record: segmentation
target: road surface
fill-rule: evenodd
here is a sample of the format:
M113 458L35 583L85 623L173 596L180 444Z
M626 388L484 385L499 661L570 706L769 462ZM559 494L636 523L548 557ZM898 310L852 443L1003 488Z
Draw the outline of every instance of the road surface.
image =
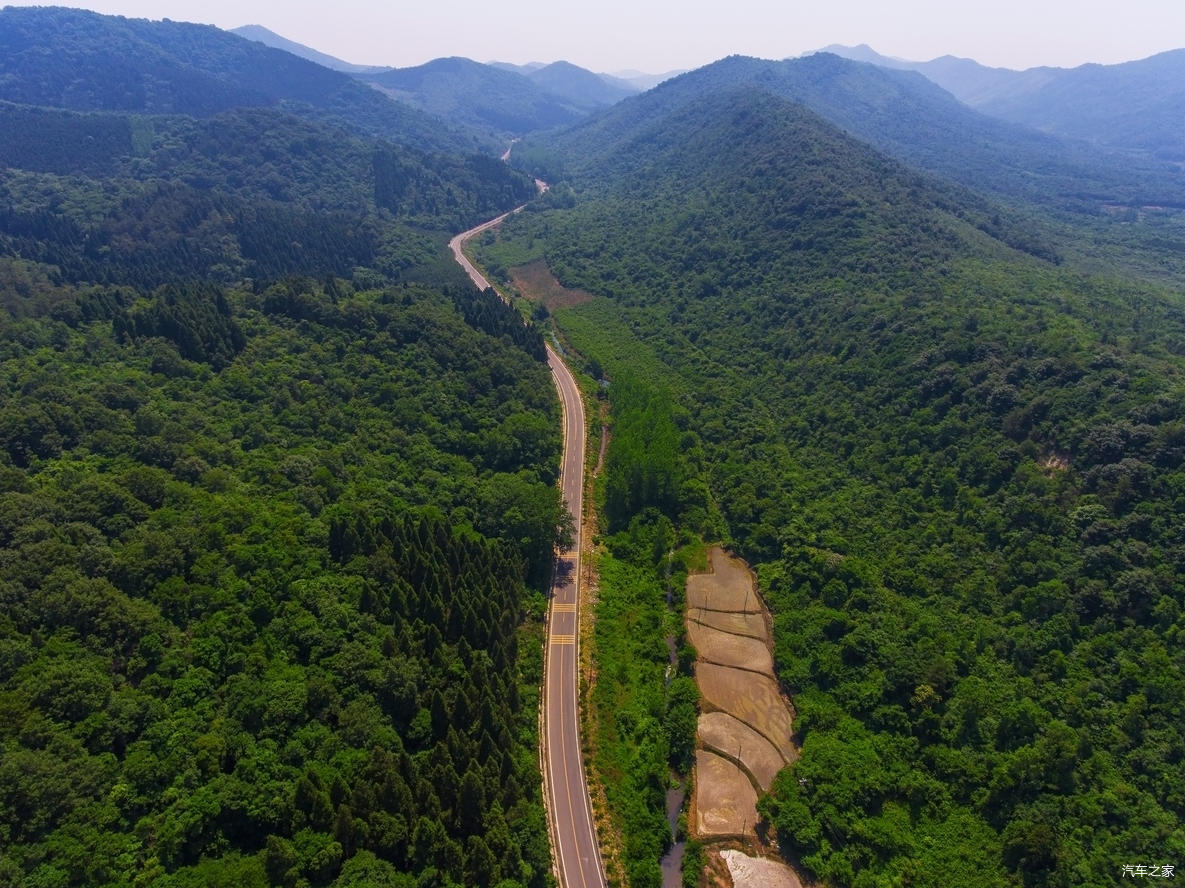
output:
M583 403L572 374L550 345L546 354L563 410L563 451L560 474L561 491L576 528L572 547L557 555L548 616L543 701L542 757L544 782L554 859L561 888L604 888L607 884L600 855L583 764L579 716L579 591L582 505L586 433ZM462 252L464 241L502 222L509 213L455 236L449 243L455 257L481 290L491 286Z

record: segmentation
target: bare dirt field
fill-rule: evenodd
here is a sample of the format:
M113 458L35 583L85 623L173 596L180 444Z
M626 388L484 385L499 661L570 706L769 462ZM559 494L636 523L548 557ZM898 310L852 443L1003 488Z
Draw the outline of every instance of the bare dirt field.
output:
M724 712L710 712L701 715L698 722L698 736L700 744L706 749L717 752L740 761L762 791L768 791L775 776L788 762L770 741L736 718Z
M555 277L542 259L529 264L512 268L508 271L513 283L522 295L533 302L541 302L550 310L560 307L570 307L594 299L593 295L582 290L566 289Z
M702 624L726 632L758 639L764 642L770 635L763 615L757 612L741 613L698 608L688 610L688 622Z
M710 550L712 573L689 575L687 583L687 606L689 612L698 608L713 610L761 614L763 605L755 590L752 576L744 563L730 557L717 546Z
M696 812L695 834L703 838L752 834L757 818L756 806L757 794L745 773L730 761L700 748L696 756Z
M771 675L773 671L772 657L765 642L754 638L728 633L689 620L687 627L689 639L694 646L701 661L740 668Z
M767 790L778 772L798 754L791 737L793 712L775 680L771 652L770 621L752 575L745 564L715 547L708 550L712 572L688 577L686 623L688 638L697 651L696 676L702 700L697 736L695 791L692 801L692 834L711 843L704 879L713 888L802 888L791 868L743 853L735 848L777 853L759 842L752 826L756 819L755 802L759 791Z
M697 664L696 675L706 710L721 710L734 716L752 727L772 742L787 759L793 754L791 714L775 682L771 677L744 670L702 662Z
M727 864L734 888L803 888L803 884L794 870L785 864L768 858L752 857L740 851L729 849L718 852Z

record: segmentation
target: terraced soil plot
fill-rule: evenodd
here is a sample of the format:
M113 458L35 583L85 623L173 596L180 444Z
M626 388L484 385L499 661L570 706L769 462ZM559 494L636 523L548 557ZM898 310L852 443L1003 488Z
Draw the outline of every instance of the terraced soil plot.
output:
M752 577L744 563L731 558L717 546L709 550L713 573L689 575L687 582L687 612L700 608L711 610L761 614L762 604L754 588Z
M702 713L698 722L698 738L702 747L740 761L743 766L762 789L768 789L776 775L787 762L771 742L748 726L725 712Z
M795 872L784 864L774 860L749 856L738 850L722 850L719 855L725 860L732 878L734 888L803 888L803 884Z
M700 609L688 610L688 623L698 623L721 631L766 641L769 635L765 620L762 614L757 612L739 613L715 610Z
M793 754L791 715L773 678L769 676L701 661L696 668L697 681L707 710L718 709L730 714L752 727L772 742L787 759Z
M773 669L772 657L765 641L733 634L689 621L687 628L689 639L694 646L701 661L740 668L772 675Z
M732 762L700 748L696 756L696 834L701 837L740 836L753 831L757 818L756 806L757 794L746 774Z
M772 669L770 619L747 566L715 547L708 552L714 573L689 576L687 583L686 630L697 652L696 679L701 695L701 713L697 725L695 793L692 802L692 834L714 845L709 847L708 884L730 884L737 888L802 888L792 869L765 859L721 848L737 844L769 852L754 830L757 816L755 805L759 793L768 790L777 773L798 755L791 737L793 710L781 694Z

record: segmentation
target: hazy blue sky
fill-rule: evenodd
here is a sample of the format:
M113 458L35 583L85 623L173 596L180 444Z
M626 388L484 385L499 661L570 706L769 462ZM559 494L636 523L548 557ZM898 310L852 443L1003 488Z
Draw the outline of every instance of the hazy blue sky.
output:
M875 0L605 0L575 3L564 0L271 0L95 0L84 6L102 13L203 22L226 28L258 23L286 37L355 63L408 66L446 55L515 62L566 60L601 72L632 68L654 73L702 65L732 52L778 59L834 43L867 43L883 54L923 61L947 53L971 58L988 65L1021 68L1042 65L1072 66L1091 61L1115 63L1185 46L1185 2L1178 0ZM51 0L16 5L46 5Z

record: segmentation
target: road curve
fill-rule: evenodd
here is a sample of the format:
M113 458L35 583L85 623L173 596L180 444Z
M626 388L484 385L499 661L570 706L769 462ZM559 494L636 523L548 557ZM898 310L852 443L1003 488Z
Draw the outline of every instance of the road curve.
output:
M557 555L548 615L543 702L542 758L544 783L554 861L561 888L607 888L594 824L583 763L579 714L579 588L586 429L583 402L573 376L555 351L548 345L547 359L563 410L563 452L560 470L561 491L575 527L573 546ZM464 241L502 222L509 213L453 237L449 245L455 257L481 290L491 286L462 252Z

